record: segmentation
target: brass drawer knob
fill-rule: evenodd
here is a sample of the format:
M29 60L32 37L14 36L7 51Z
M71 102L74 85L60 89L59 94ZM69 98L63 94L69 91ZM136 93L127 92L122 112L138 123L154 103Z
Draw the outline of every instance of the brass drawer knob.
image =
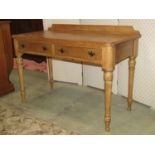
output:
M65 52L63 48L59 49L60 52L63 53Z
M25 48L25 44L21 44L21 47L24 48Z
M46 48L48 47L44 46L41 48L45 51L48 49Z
M93 57L94 55L95 57L95 52L91 51L88 51L89 56Z

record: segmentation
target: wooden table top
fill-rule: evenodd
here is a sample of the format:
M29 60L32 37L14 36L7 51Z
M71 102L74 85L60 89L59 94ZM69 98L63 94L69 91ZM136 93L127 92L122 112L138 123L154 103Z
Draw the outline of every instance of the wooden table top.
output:
M140 34L137 33L133 34L127 34L129 35L123 34L111 34L101 33L97 33L91 32L93 33L81 32L58 32L46 31L43 31L39 32L34 32L15 35L12 37L18 40L35 41L39 42L54 43L59 43L61 40L61 43L75 43L81 45L91 45L102 46L106 44L114 45L119 43L135 39L140 37Z

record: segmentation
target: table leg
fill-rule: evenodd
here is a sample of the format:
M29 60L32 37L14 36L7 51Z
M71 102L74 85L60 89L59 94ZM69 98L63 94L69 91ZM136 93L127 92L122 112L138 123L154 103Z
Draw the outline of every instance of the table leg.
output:
M18 71L19 76L20 86L20 90L22 102L25 102L25 89L24 82L23 69L23 60L21 56L17 56L17 60L16 58Z
M129 75L128 90L128 110L131 111L132 101L133 93L133 89L134 77L135 63L136 65L135 57L130 57L129 60Z
M51 88L53 88L53 74L52 63L52 59L51 58L47 58L47 63L48 77L48 81Z
M113 72L111 71L105 71L104 74L104 82L105 88L104 86L105 90L105 129L106 131L110 131L110 127L111 115L111 96L112 86Z

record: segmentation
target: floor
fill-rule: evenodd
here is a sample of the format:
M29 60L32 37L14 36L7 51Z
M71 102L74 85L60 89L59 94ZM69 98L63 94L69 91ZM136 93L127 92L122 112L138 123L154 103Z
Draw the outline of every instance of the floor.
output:
M21 103L19 91L19 86L18 79L17 70L13 70L11 75L11 79L15 86L16 91L10 94L0 98L0 104L11 103L15 105L23 108L23 109L32 113L36 116L47 120L52 120L65 129L74 130L81 134L88 135L105 135L128 135L155 134L155 122L154 124L155 116L155 111L146 106L139 103L133 103L133 109L131 112L127 111L127 103L125 98L116 95L112 95L112 106L111 113L112 117L111 124L111 132L105 132L104 127L104 99L103 92L94 88L84 87L78 85L58 82L54 82L54 89L50 89L47 81L47 77L45 73L30 71L24 71L27 93L27 103Z

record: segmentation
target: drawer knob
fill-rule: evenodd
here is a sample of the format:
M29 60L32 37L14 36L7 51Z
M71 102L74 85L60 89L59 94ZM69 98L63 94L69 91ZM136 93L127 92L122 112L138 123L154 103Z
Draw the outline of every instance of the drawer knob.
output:
M65 52L63 48L59 49L60 52L63 53Z
M47 49L47 47L43 46L42 48L45 52Z
M95 54L96 53L92 51L88 51L89 56L93 57Z
M25 44L21 44L21 47L24 48L25 48Z

